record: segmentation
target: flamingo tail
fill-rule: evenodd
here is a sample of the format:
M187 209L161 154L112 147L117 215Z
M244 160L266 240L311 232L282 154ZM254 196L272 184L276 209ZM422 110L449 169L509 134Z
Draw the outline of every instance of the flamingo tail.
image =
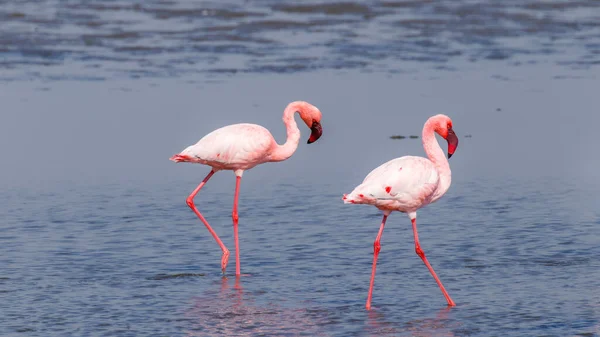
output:
M176 154L170 158L168 159L170 160L177 163L178 162L188 162L192 161L192 157L188 156L189 155Z
M348 194L344 194L342 198L345 204L373 204L376 200L372 194L368 193L368 190L362 185L358 185L352 192Z

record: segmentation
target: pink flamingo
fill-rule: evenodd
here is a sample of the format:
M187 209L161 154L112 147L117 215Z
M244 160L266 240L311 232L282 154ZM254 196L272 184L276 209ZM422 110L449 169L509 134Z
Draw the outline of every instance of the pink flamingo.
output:
M454 153L458 144L458 139L452 128L452 120L447 116L440 114L427 119L422 132L422 140L425 151L429 159L413 156L405 156L388 161L369 173L362 183L349 194L342 197L345 203L374 205L384 213L378 234L374 243L374 254L370 284L366 306L367 311L371 308L372 293L378 255L381 248L380 241L387 218L392 211L407 213L412 223L416 253L422 260L436 281L447 301L449 306L455 306L455 302L450 297L428 261L419 243L416 221L416 211L422 207L438 200L449 189L451 182L451 173L448 161L435 138L434 131L448 141L448 159Z
M240 270L238 232L238 198L241 179L243 172L263 163L283 161L289 158L296 151L300 137L300 132L294 119L294 115L297 111L301 118L312 131L307 143L312 143L319 139L322 133L320 110L307 102L295 101L288 105L283 114L283 120L287 130L287 140L284 145L279 145L267 129L259 125L242 123L226 126L209 133L196 143L170 158L173 162L185 162L198 163L210 166L211 170L205 178L187 198L186 203L204 224L219 245L223 253L221 261L222 272L225 273L229 257L229 251L218 236L195 206L193 199L214 173L220 170L233 170L236 176L236 183L232 216L234 229L234 237L236 252L236 276L240 276Z

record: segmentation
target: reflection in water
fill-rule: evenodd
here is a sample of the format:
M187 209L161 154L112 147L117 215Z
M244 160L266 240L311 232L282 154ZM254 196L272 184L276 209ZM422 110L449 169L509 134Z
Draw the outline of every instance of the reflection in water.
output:
M302 308L285 308L277 304L259 304L259 294L255 294L244 291L239 277L233 281L224 277L201 297L192 298L192 307L186 311L186 318L190 323L186 336L273 336L278 335L295 336L299 335L312 336L328 336L333 331L330 326L340 322L336 314L326 310ZM437 312L436 317L415 319L407 322L402 321L398 322L385 317L385 313L377 310L366 311L366 325L358 335L375 336L421 336L426 337L447 336L455 336L454 332L459 328L460 324L448 316L451 309L446 307ZM340 306L338 311L345 311Z
M402 324L386 320L384 313L376 310L370 310L368 313L366 330L368 336L408 336L431 337L447 337L456 336L452 330L457 328L459 323L451 321L448 316L451 308L446 307L437 312L434 318L415 319Z
M194 298L192 307L186 313L186 318L191 320L191 329L187 332L187 336L253 336L257 335L266 336L279 335L283 334L293 336L299 335L316 336L327 336L324 332L319 330L326 324L325 314L318 310L282 308L275 304L270 304L265 308L255 303L255 294L245 292L238 276L231 287L229 278L223 277L218 292L205 294L201 297Z

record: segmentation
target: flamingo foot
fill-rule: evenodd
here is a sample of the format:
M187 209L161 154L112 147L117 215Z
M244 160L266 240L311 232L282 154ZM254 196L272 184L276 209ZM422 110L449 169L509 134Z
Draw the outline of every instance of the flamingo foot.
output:
M238 280L242 277L250 277L253 275L251 274L242 274L238 275L235 275L235 279ZM228 279L229 277L227 275L223 274L222 277L224 279ZM232 277L234 276L229 276Z
M222 272L224 275L225 273L228 262L230 253L227 249L223 251L223 255L221 260Z

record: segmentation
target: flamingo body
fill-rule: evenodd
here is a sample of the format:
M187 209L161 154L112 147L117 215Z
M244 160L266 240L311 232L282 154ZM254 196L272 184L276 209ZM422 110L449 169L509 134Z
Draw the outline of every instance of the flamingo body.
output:
M440 178L438 172L432 162L426 158L413 156L406 156L388 161L369 173L362 183L344 198L345 203L366 204L373 205L382 210L397 211L408 213L413 212L427 204L434 202L440 185Z
M215 170L248 170L262 163L269 162L272 153L278 145L272 135L266 128L255 124L243 123L225 126L211 132L202 138L195 144L186 148L179 154L173 157L175 162L187 162L198 163L210 166Z
M423 145L428 158L408 156L393 159L381 165L369 173L360 185L354 188L352 192L343 196L344 203L351 204L367 204L372 205L383 211L383 217L378 234L374 243L374 254L370 285L366 305L368 311L371 307L371 302L378 255L381 248L380 242L387 219L392 211L407 213L412 223L416 252L423 261L436 281L447 301L449 306L454 306L455 303L448 294L425 256L419 241L416 223L416 210L436 201L444 195L450 186L451 182L451 172L448 162L435 138L435 133L439 134L448 141L448 159L453 154L458 144L458 140L452 128L452 120L446 115L436 115L427 120L423 129Z

